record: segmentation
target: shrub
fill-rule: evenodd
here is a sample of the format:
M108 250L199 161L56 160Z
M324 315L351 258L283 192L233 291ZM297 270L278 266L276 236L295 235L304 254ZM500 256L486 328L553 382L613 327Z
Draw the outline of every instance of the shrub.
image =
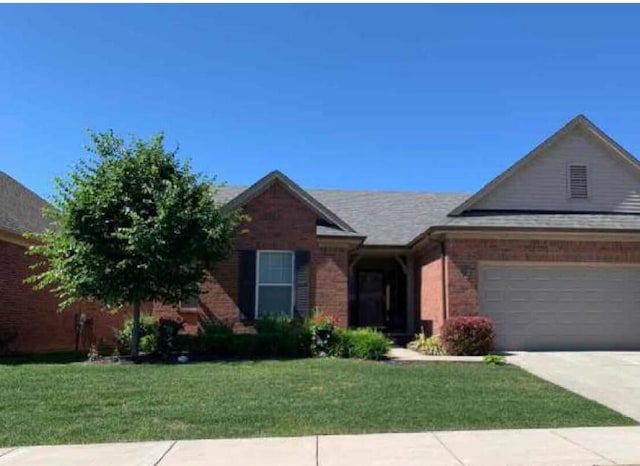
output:
M390 348L391 344L388 338L381 333L375 330L367 328L362 329L344 330L339 332L339 352L338 356L348 358L355 358L373 360L380 360L385 358Z
M435 335L427 337L423 328L421 332L415 335L415 339L407 345L408 348L426 355L438 356L447 354L446 353L437 334Z
M506 357L501 355L490 354L483 356L483 362L488 365L505 365L506 363Z
M326 315L314 308L311 316L308 320L306 325L310 333L311 340L310 349L311 355L318 357L337 356L340 351L340 335L337 326L339 320L335 317Z
M13 329L0 330L0 354L8 353L11 345L18 337L18 332Z
M156 351L161 355L165 357L174 350L174 341L179 332L184 328L183 322L176 321L176 320L161 318L158 323L157 342L157 346Z
M281 334L289 332L294 327L299 325L294 319L281 316L273 317L267 316L269 317L261 317L256 320L254 324L254 327L257 333L270 334Z
M494 333L493 326L489 318L481 316L461 316L447 319L444 324L440 336L442 344L447 354L456 355L485 355L490 353L494 347Z
M229 335L233 334L233 323L221 320L213 317L205 316L200 316L199 321L198 334L217 335Z
M235 334L228 328L223 325L216 324L203 329L196 335L177 335L175 340L174 349L215 358L234 358L245 359L269 357L310 357L310 349L311 335L309 330L301 323L289 318L263 318L256 321L256 333Z
M139 349L143 352L151 353L156 351L158 343L159 323L151 314L141 314L140 319L140 340ZM130 316L124 322L122 329L117 332L116 339L118 345L121 352L129 354L133 328L133 320Z

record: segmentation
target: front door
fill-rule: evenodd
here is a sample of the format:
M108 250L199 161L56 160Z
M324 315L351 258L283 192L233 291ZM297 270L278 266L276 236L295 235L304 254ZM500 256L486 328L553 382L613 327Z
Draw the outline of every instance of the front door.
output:
M381 271L358 271L357 319L357 326L364 327L385 327L385 286L384 273Z

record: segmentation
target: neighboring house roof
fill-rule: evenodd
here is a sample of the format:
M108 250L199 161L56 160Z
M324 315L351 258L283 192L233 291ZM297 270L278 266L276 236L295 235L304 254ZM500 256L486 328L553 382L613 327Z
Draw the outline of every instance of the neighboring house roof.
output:
M475 204L485 197L506 180L515 174L523 168L531 161L542 154L548 147L552 145L572 131L579 127L585 130L600 140L611 149L613 153L629 164L632 169L640 172L640 162L632 155L618 144L587 118L583 115L578 115L523 157L450 212L452 216L460 215L464 212L472 209Z
M42 214L42 209L49 205L45 200L5 173L0 171L0 229L13 233L20 234L27 232L41 232L51 224Z

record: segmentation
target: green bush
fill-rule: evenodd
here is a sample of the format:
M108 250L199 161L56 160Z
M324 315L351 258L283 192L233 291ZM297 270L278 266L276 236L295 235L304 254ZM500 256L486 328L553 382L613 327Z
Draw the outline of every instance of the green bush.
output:
M391 343L384 335L372 329L341 330L336 327L334 320L316 312L313 317L304 322L288 318L260 318L255 323L255 333L236 334L228 327L217 322L203 326L197 335L177 335L174 339L174 349L181 352L186 352L196 355L218 358L250 359L261 358L295 358L315 356L328 356L380 360L386 356Z
M439 337L435 335L427 337L423 328L420 333L416 334L415 339L407 345L408 348L426 355L438 356L447 354L446 353L440 341Z
M390 340L383 334L373 329L364 328L364 329L343 330L339 332L339 356L347 358L355 358L373 360L381 360L385 358L390 348L391 344Z
M201 316L199 319L199 323L198 334L213 335L229 335L233 334L233 324L222 320L211 317L205 316Z
M155 318L149 314L141 314L140 319L140 335L139 348L141 352L152 353L157 350L159 331L159 324ZM133 319L130 317L124 321L122 329L117 332L116 339L120 353L129 353L133 329Z
M311 355L317 357L340 356L340 332L337 326L337 318L324 314L318 310L314 309L311 316L305 324L310 334L310 351Z
M307 327L301 323L292 319L276 318L262 318L255 323L256 333L235 334L223 325L216 324L203 329L196 335L176 335L174 346L176 350L216 358L234 358L243 359L285 357L310 357L310 348L311 334Z
M166 358L170 353L174 351L174 342L177 335L184 327L184 323L171 319L161 318L158 322L158 335L156 347L156 352Z
M483 357L483 362L488 365L505 365L506 363L506 357L501 355L489 354L484 356Z
M179 352L185 352L198 355L205 355L213 357L230 357L232 353L232 348L234 335L212 334L204 334L192 335L178 334L174 340L174 351Z

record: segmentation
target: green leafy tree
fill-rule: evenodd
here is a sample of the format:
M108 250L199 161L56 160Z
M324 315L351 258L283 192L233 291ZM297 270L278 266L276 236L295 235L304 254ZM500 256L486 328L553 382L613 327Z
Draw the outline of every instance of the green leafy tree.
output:
M52 226L42 233L30 235L38 241L28 252L44 259L34 266L35 274L27 280L37 289L49 289L59 297L61 310L80 300L99 301L107 308L117 310L125 306L132 306L134 324L131 348L132 357L138 355L141 304L145 302L159 301L174 305L188 297L197 295L210 267L230 254L235 227L241 218L239 212L226 212L214 197L218 187L213 181L192 173L189 164L180 162L173 151L165 151L162 133L146 141L136 138L127 143L111 131L91 135L92 145L87 148L90 156L76 164L66 179L57 179L53 205L46 213L52 220Z

